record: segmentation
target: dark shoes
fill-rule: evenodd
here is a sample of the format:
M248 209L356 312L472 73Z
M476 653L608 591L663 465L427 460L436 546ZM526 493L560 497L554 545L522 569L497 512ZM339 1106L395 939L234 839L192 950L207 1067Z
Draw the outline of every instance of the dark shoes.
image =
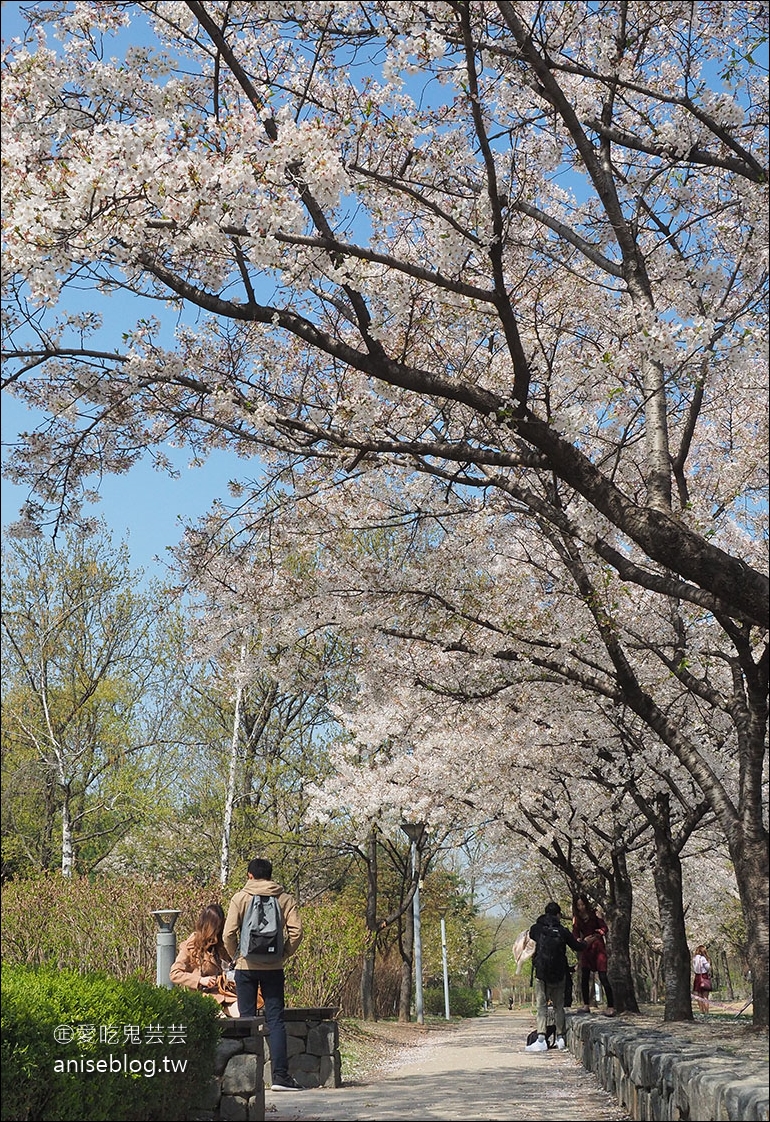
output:
M277 1075L273 1077L272 1085L270 1089L274 1092L287 1091L300 1091L304 1089L290 1076Z

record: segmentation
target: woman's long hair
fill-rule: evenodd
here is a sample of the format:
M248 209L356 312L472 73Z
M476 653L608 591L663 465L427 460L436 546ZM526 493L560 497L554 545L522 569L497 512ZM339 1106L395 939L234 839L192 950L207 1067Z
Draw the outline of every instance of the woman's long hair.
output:
M584 894L580 894L574 897L573 904L573 930L577 929L581 929L585 921L598 921L598 915L595 908ZM580 901L585 905L586 911L585 916L581 916L577 906Z
M205 906L200 913L192 939L190 950L190 957L195 967L200 967L205 954L216 956L227 957L222 941L222 934L224 926L225 916L222 906L215 902Z

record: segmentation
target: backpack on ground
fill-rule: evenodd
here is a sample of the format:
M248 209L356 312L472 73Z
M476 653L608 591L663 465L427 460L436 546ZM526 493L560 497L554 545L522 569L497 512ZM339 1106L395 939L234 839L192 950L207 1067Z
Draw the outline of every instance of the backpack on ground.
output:
M549 1049L556 1047L556 1036L555 1013L552 1003L548 1002L546 1013L546 1024L545 1041ZM535 1029L529 1033L526 1039L526 1046L534 1044L538 1037L538 1031Z
M535 972L538 977L547 982L557 982L564 976L566 940L560 924L556 921L549 923L547 916L540 928L534 960Z
M556 1033L555 1024L547 1025L545 1038L548 1049L556 1047ZM534 1043L538 1037L537 1029L530 1031L526 1039L526 1045L528 1046Z
M283 933L283 917L277 897L270 895L254 895L247 907L241 927L240 950L241 957L260 958L267 962L271 962L282 957L284 944Z

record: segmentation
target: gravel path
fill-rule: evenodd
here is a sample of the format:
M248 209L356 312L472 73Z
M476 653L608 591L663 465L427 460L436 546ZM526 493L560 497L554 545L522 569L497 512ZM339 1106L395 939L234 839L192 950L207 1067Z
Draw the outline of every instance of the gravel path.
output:
M419 1038L419 1043L398 1048L358 1082L350 1082L337 1089L311 1089L294 1094L266 1092L266 1119L275 1122L446 1122L456 1119L480 1122L619 1122L629 1117L568 1052L526 1053L523 1045L533 1022L531 1013L500 1011L442 1030L433 1030Z

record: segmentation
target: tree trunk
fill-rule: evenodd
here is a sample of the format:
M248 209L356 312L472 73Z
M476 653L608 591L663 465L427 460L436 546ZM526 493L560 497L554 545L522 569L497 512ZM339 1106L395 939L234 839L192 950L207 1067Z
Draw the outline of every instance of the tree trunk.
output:
M74 845L70 806L70 791L65 787L63 791L63 798L61 811L62 819L62 848L61 871L63 876L72 877L74 869Z
M374 998L374 986L377 940L377 888L378 874L376 829L370 831L367 843L367 884L366 907L366 925L371 935L365 951L360 986L360 995L363 1020L368 1021L376 1021L376 1014Z
M753 1010L753 1028L765 1030L768 1026L768 1002L770 995L768 985L769 924L767 884L768 880L768 852L766 836L747 839L745 831L740 831L738 844L730 847L744 915L746 920L748 962L751 975Z
M606 917L609 928L610 943L608 961L608 974L612 987L616 1012L638 1013L639 1009L634 987L630 953L630 935L633 900L632 887L623 853L615 852L612 857L613 875L610 887L610 899Z
M690 956L687 940L682 894L682 873L680 856L671 836L667 804L669 796L661 796L657 801L660 812L654 825L655 857L653 872L661 929L663 970L665 994L664 1021L693 1021L690 981Z
M237 688L229 758L228 776L225 796L220 853L220 884L224 886L229 878L230 872L230 841L236 792L238 753L243 687L240 681ZM243 664L245 657L245 647L241 646L240 659Z
M717 966L717 979L719 983L718 988L724 991L724 995L728 1001L735 1001L735 994L727 954L723 949L719 953L719 962Z

